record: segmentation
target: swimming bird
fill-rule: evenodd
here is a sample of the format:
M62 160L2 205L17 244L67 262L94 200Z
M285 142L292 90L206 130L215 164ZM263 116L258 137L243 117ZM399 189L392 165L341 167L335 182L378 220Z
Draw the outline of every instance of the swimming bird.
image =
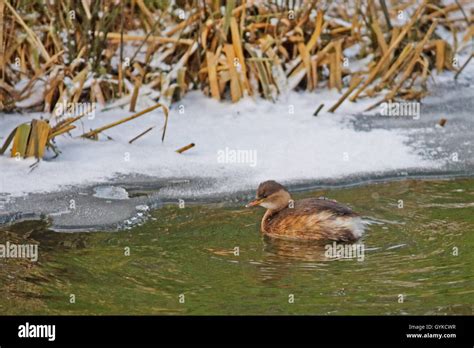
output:
M265 235L276 238L295 240L322 241L355 242L363 234L365 226L360 217L349 208L335 201L324 198L311 198L293 201L286 187L270 179L260 184L257 190L256 199L246 205L246 207L260 206L267 209L261 221L261 232Z

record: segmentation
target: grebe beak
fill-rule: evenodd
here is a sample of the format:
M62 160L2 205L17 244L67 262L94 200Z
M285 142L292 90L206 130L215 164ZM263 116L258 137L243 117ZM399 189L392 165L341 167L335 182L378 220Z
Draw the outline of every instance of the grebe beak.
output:
M246 208L260 205L264 200L265 199L257 199L255 200L250 202L245 206Z

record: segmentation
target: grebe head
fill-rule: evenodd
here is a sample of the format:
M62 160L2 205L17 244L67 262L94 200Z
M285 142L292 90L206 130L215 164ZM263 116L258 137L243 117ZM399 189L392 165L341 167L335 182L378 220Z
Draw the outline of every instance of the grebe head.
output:
M272 180L266 181L260 184L257 190L256 199L246 205L246 207L261 206L270 210L277 211L281 210L287 207L291 199L291 197L287 189L282 185Z

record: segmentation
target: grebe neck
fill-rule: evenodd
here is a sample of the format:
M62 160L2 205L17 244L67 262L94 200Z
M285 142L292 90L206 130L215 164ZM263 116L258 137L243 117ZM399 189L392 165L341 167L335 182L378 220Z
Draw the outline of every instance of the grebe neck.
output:
M269 209L267 209L262 219L261 224L261 231L266 233L267 232L266 229L267 224L270 219L277 211Z

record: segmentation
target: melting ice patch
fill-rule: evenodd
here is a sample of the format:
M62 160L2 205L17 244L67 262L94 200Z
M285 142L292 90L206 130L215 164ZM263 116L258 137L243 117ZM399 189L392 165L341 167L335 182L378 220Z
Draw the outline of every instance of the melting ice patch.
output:
M100 186L94 188L94 192L93 196L98 198L116 200L124 200L129 199L129 197L128 193L123 187L117 186Z

